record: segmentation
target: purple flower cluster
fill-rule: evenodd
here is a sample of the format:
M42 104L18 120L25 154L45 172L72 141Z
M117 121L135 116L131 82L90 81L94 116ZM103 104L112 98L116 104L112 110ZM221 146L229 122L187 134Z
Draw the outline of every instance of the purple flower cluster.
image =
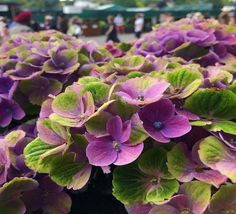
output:
M234 213L236 209L236 145L236 83L235 79L236 37L230 26L221 26L216 21L194 20L183 19L177 22L161 25L138 41L129 49L128 45L108 43L104 46L100 46L93 42L83 42L54 31L44 33L22 34L4 43L0 48L0 126L5 127L4 132L0 137L0 210L5 213L14 213L14 203L19 204L19 214L27 212L60 213L70 213L71 199L62 189L68 189L71 195L76 190L84 191L95 184L98 173L112 173L112 194L124 204L129 214L167 214L190 213L199 214L210 213ZM27 122L18 127L11 119L21 120L26 115ZM35 119L34 114L40 115ZM34 107L41 106L40 110Z
M231 33L229 28L220 25L214 20L195 20L183 19L174 23L170 23L163 25L159 26L152 32L142 38L136 42L133 48L134 54L146 56L149 55L153 55L159 57L168 55L169 57L174 56L182 57L185 61L196 62L203 66L214 65L218 63L225 63L228 57L235 56L236 53L234 51L236 43L236 37L235 33Z

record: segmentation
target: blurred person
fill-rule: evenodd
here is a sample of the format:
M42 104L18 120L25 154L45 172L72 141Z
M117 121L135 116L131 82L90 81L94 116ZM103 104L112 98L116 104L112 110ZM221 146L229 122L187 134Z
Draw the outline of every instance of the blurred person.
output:
M220 14L218 19L220 24L227 24L225 25L229 24L231 17L230 18L230 13L225 11L222 11Z
M43 26L42 25L43 30L47 30L56 29L56 27L53 20L53 16L52 16L49 14L45 16Z
M106 42L111 41L116 42L120 42L120 41L117 35L117 31L116 26L114 22L114 17L112 16L108 16L107 19L108 25L109 27L106 33L105 34L107 37Z
M143 31L144 25L144 18L143 14L139 13L138 14L137 13L135 17L134 30L135 36L136 38L140 38Z
M161 13L160 15L159 22L162 23L166 23L174 21L174 17L169 13Z
M57 30L59 30L61 32L66 34L68 30L69 26L68 18L67 18L66 14L61 14L58 18L57 26Z
M7 23L7 18L5 17L0 17L0 41L4 40L5 39L9 36L9 33Z
M16 34L24 32L31 32L34 30L29 26L31 26L32 12L30 11L22 11L17 15L15 16L14 21L11 25L9 29L9 32L10 36Z
M124 33L125 29L124 24L124 19L122 15L120 14L116 14L118 15L114 18L114 22L116 26L119 33Z
M42 30L40 25L37 21L33 20L31 21L31 25L30 25L33 31L36 32L40 32L38 31Z
M80 21L78 17L74 17L71 19L71 23L69 24L69 28L67 34L71 36L73 36L77 38L82 35L82 30L80 26Z

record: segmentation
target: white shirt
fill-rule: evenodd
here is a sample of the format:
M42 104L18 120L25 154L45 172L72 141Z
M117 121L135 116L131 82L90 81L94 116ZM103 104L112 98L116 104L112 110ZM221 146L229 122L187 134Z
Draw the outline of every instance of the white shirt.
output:
M117 26L122 26L124 24L124 20L122 16L116 16L114 20L114 22L116 25Z
M144 20L141 16L139 19L138 17L135 21L135 32L139 32L142 31L144 23Z

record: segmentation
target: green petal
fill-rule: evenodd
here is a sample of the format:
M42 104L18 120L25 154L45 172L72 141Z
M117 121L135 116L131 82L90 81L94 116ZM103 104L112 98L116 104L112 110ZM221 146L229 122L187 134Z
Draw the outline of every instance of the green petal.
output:
M100 114L96 116L91 118L90 120L86 122L85 126L87 131L92 134L97 136L99 135L103 135L107 133L106 130L106 125L109 119L111 119L112 115L109 113L105 112L101 112Z
M101 82L101 80L99 78L91 76L85 76L81 78L79 78L78 83L83 85L87 85L88 83L95 82Z
M50 151L56 148L56 147L45 143L38 138L37 138L34 140L25 147L24 152L24 156L26 165L31 169L37 172L43 173L47 173L48 172L48 168L42 163L41 162L41 156ZM49 161L50 160L46 159L45 162Z
M138 161L138 165L141 171L142 171L146 174L153 175L159 175L159 177L168 179L172 179L172 177L168 170L166 163L167 163L167 154L165 150L160 148L158 149L151 149L142 154L139 160Z
M171 180L161 179L159 185L155 186L148 191L147 193L146 200L151 203L156 203L161 202L167 199L170 199L174 194L178 192L179 187L179 183L175 180Z
M211 131L217 132L222 131L229 134L236 135L236 123L231 121L216 121L218 122L214 122L211 126L206 127Z
M228 90L203 89L196 92L186 100L185 104L185 108L198 115L208 118L232 119L236 117L236 95L232 92Z
M49 174L50 178L56 183L61 186L66 186L69 188L73 188L74 190L82 188L79 181L73 180L74 176L86 167L84 163L76 161L75 155L77 155L74 153L70 153L68 154L59 155L53 159L50 165Z
M142 172L140 171L136 163L133 163L128 165L115 168L115 169L113 173L113 182L112 180L113 188L113 195L124 204L128 204L138 202L145 202L146 194L146 189L144 179L145 181L146 175Z
M226 185L222 185L218 191L212 196L209 207L209 213L214 214L218 213L233 214L236 212L236 184L228 184Z
M25 137L25 132L21 130L15 130L17 131L13 131L8 134L3 138L6 140L7 140L7 146L10 147L14 147L16 144L17 143Z
M0 189L0 213L5 214L23 214L27 211L26 210L24 203L22 202L20 198L21 196L24 192L33 190L37 188L38 184L36 180L30 178L26 178L22 177L23 178L15 178L9 182L4 184Z
M110 88L110 86L104 83L100 82L90 82L85 85L84 86L81 90L81 92L82 94L87 91L91 92L92 95L95 102L95 103L100 104L105 102L106 101L107 101Z
M201 47L189 42L190 43L185 43L178 47L172 52L174 52L173 56L177 57L181 57L187 60L197 59L204 56L208 54L209 51L204 47Z
M196 213L203 213L204 211L207 207L209 203L211 195L211 185L200 181L193 181L191 182L185 183L181 185L180 189L180 193L186 195L188 200L188 205L189 203L191 207L193 212Z
M183 68L179 68L181 69L177 69L169 73L168 72L167 78L168 82L174 87L180 89L184 88L190 84L197 79L201 79L202 78L200 73L195 71L193 71L189 69Z
M211 168L215 170L217 170L223 175L224 175L232 180L232 182L236 182L236 161L234 156L230 152L226 146L216 138L212 136L206 138L200 142L199 151L198 151L200 159L204 164Z
M187 149L183 147L185 145L177 144L167 153L167 158L168 162L167 164L169 172L177 179L182 182L187 182L191 180L192 180L191 172L188 171L189 164L190 162L184 150L184 149Z

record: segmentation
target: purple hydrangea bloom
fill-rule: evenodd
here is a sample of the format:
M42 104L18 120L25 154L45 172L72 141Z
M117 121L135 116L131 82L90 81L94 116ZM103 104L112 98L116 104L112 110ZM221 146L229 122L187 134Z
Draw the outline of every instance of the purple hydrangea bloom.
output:
M0 97L0 126L5 127L9 125L12 120L13 119L18 120L22 119L25 115L24 111L21 108L14 100L10 99L5 99Z
M202 46L209 46L211 44L215 43L216 39L213 33L214 33L214 31L213 29L206 31L201 30L197 29L193 29L191 30L186 32L186 37L185 35L186 40L192 43Z
M132 162L138 158L141 153L143 149L143 144L141 141L139 144L135 145L130 144L129 139L131 132L131 121L129 120L123 123L119 116L115 116L108 121L106 128L108 135L103 137L96 137L87 133L86 137L89 142L86 150L86 154L91 164L97 166L106 166L111 164L120 165L124 165Z
M170 84L165 81L167 80L157 78L145 77L146 78L141 77L139 78L135 78L128 80L122 84L121 85L119 90L116 94L121 97L128 103L134 105L144 105L152 103L157 101L162 98L164 91L168 88Z
M175 115L175 107L170 100L166 99L163 99L159 101L146 106L139 111L139 115L141 120L143 121L143 126L144 128L150 136L159 142L166 143L170 142L170 138L174 138L182 136L189 132L191 129L191 125L190 125L188 120L185 116L179 115Z
M0 97L11 98L13 95L14 91L15 91L18 84L14 81L8 77L0 77Z
M70 74L77 70L78 69L80 64L78 62L78 55L76 51L68 48L63 45L60 46L55 48L49 51L50 59L44 63L43 69L46 73L55 74Z

